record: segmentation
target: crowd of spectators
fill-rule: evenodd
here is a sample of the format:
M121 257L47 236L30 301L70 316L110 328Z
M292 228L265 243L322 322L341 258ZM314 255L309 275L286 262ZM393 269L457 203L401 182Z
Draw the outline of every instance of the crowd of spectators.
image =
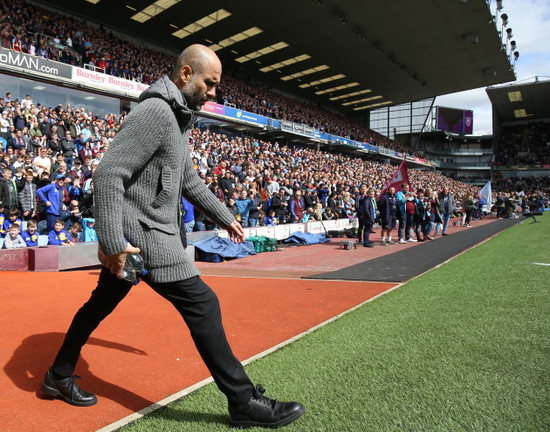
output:
M1 122L0 127L0 214L0 237L5 237L11 224L17 223L28 245L36 245L37 235L49 234L49 244L72 244L78 240L93 240L95 236L92 174L115 135L125 115L106 115L99 118L81 108L69 106L46 107L34 102L29 95L20 101L12 98L9 92L0 99ZM35 233L23 232L23 224L31 229L35 222ZM58 231L56 225L62 222L63 226ZM3 244L8 247L9 241Z
M0 181L0 236L7 238L3 245L21 244L15 232L10 232L10 226L16 224L26 245L35 245L37 235L48 234L51 244L70 244L83 240L95 240L93 185L92 175L116 134L127 113L98 116L79 107L65 106L47 107L33 101L30 95L18 101L8 92L5 97L0 97L1 127L0 167L2 174ZM357 217L356 200L361 184L379 194L396 171L397 166L361 157L319 150L306 146L281 144L252 137L230 135L196 127L190 131L190 149L193 162L198 174L214 193L245 226L272 225L285 223ZM548 177L529 177L495 182L493 190L502 192L506 202L514 202L514 211L536 206L547 198L550 182ZM435 193L449 189L459 203L466 196L478 197L478 188L433 171L408 168L412 191L432 189ZM188 203L185 207L184 224L188 230L213 229L214 225ZM499 211L500 200L495 200L495 208L499 215L511 215L508 211ZM23 225L29 229L23 233Z
M247 80L242 80L226 74L219 88L217 101L221 104L229 104L246 111L277 119L290 121L310 126L320 131L355 140L394 149L394 150L414 154L413 151L362 125L351 121L342 116L327 111L310 104L293 100L264 89L260 84L254 84Z
M10 0L0 3L0 46L17 51L78 66L88 65L97 67L108 74L127 79L149 84L170 71L175 59L158 51L143 47L137 47L102 29L92 26L81 20L47 10L21 0Z
M534 122L527 125L503 127L501 141L496 145L495 154L495 163L498 165L550 165L550 123L538 122Z
M517 216L521 213L537 213L548 207L550 200L550 176L527 176L523 177L513 177L502 179L496 179L492 181L492 186L496 193L493 203L492 210L496 213L498 217L512 217Z
M67 106L47 107L33 101L29 94L19 102L8 92L0 101L2 117L0 135L0 166L2 173L0 184L0 198L6 218L13 211L24 221L38 220L38 234L53 231L57 219L64 219L67 229L76 222L86 229L85 218L92 219L94 215L92 174L116 134L126 114L97 117L82 108ZM199 174L218 196L230 207L233 199L240 209L236 214L245 224L251 210L253 220L277 215L277 221L283 223L296 218L296 211L289 200L302 193L306 204L301 215L319 219L329 206L334 218L355 216L354 197L361 182L366 182L378 191L385 185L395 170L395 166L342 154L336 154L298 146L289 146L248 137L230 136L196 128L191 131L190 141L193 159ZM457 193L464 193L470 186L435 173L410 169L411 180L418 185L432 184L435 189L449 184ZM253 191L257 205L242 214L241 198L248 199ZM58 194L60 202L49 198L50 194ZM199 214L196 229L201 229Z
M103 72L114 76L149 84L171 71L175 60L173 56L125 41L114 34L88 24L84 21L46 10L36 5L31 5L22 0L9 0L0 4L0 46L6 48L78 66L92 66ZM377 133L365 126L311 104L279 95L247 80L238 78L224 72L224 78L218 90L218 102L230 104L240 109L277 119L308 125L321 131L381 146L423 157L412 150Z
M332 218L355 217L355 199L359 186L363 183L380 193L397 169L395 165L338 153L332 153L303 146L289 146L257 139L232 136L195 129L191 132L192 156L199 174L221 199L239 204L243 190L249 197L251 189L261 203L260 219L266 217L273 210L279 222L302 220L319 220L329 207ZM444 176L438 172L409 169L409 177L414 188L425 188L430 186L436 191L448 185L459 197L469 191L477 192L477 188L467 184ZM302 217L298 217L291 205L296 192L301 195L304 202ZM283 208L279 208L279 195L283 199ZM254 210L253 225L257 218ZM245 211L244 218L249 218Z

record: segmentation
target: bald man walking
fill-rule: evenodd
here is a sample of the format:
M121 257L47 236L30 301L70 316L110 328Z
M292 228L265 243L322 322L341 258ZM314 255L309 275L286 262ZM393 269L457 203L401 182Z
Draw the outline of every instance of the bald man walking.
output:
M75 316L51 368L47 372L40 390L47 396L58 397L75 406L90 406L97 403L97 396L78 387L73 374L82 348L93 331L109 315L132 288L132 283L121 278L127 255L141 253L148 271L143 280L158 293L172 303L184 319L199 352L219 388L227 396L232 425L242 427L279 427L294 421L304 413L304 406L295 402L279 402L265 396L262 386L254 386L231 350L223 328L219 303L215 294L199 277L200 273L187 256L180 237L180 215L181 195L207 215L219 226L227 230L233 242L244 242L244 231L234 217L208 189L194 170L189 151L189 132L195 112L199 111L207 100L215 97L215 90L221 79L222 65L213 50L201 45L191 45L180 54L171 77L165 76L140 95L140 102L127 117L94 174L96 225L102 268L97 287Z

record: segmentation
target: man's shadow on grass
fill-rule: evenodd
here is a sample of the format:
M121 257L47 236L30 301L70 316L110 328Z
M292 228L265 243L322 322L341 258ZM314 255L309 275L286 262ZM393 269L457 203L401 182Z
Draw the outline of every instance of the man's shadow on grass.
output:
M11 358L4 366L4 371L17 387L26 392L35 392L40 397L39 388L46 372L51 365L64 338L64 333L45 333L32 335L24 339L14 352ZM86 382L85 389L105 398L110 399L131 410L138 411L155 403L113 383L107 382L94 375L89 369L89 365L81 355L78 365L78 372ZM87 344L113 349L138 355L146 355L145 352L127 345L90 337Z

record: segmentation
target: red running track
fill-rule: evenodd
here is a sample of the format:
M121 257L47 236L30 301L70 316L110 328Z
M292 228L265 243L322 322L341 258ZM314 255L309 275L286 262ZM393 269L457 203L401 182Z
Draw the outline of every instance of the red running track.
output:
M142 409L208 377L209 373L198 355L183 321L172 306L143 283L136 286L108 319L101 324L84 348L76 373L82 376L82 387L98 395L99 403L92 407L73 407L60 400L41 400L36 393L44 374L52 361L75 312L87 299L97 280L98 271L86 272L46 273L4 272L0 299L0 327L2 331L0 362L3 366L0 376L0 398L3 402L0 421L2 431L33 432L55 432L94 431ZM220 299L227 335L237 357L243 361L311 328L394 286L394 284L326 281L265 279L213 277L205 276L205 280L216 292Z

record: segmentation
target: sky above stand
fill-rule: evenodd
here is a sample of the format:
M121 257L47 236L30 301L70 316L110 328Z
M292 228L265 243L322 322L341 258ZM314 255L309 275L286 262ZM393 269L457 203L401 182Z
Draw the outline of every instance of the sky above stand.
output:
M534 82L534 77L550 79L550 0L503 0L503 8L499 13L497 20L499 30L502 22L500 15L504 13L508 15L508 27L513 29L513 39L517 45L516 49L520 55L515 65L516 83L523 82ZM477 89L436 97L435 105L463 109L472 109L474 113L474 135L481 135L492 134L492 107L484 86ZM490 11L495 14L495 0L491 0Z

